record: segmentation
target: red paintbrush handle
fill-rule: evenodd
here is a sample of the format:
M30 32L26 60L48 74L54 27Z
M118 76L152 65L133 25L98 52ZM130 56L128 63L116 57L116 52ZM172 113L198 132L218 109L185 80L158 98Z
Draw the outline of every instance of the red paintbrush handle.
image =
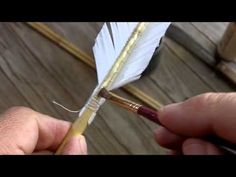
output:
M153 109L147 108L149 107L141 106L140 106L137 111L138 114L141 115L146 118L160 125L161 125L161 124L158 117L158 111Z

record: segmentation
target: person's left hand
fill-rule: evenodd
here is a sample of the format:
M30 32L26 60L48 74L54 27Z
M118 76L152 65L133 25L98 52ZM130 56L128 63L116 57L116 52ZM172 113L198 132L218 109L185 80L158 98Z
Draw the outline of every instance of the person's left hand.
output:
M70 127L70 123L65 121L59 120L37 112L25 107L14 107L7 110L7 111L0 115L0 154L10 154L14 155L33 154L53 154L57 149ZM85 139L82 135L77 137L74 137L70 140L68 142L63 151L62 155L72 155L87 154L87 147Z

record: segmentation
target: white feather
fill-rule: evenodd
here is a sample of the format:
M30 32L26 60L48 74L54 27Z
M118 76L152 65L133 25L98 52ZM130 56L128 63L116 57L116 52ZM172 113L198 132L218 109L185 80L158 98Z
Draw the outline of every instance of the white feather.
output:
M139 79L142 73L145 69L149 63L156 48L159 44L160 40L164 35L166 31L170 24L169 22L155 22L149 23L142 35L133 49L125 65L109 89L110 90L120 87L126 84L135 80ZM98 83L102 83L104 79L113 65L132 34L138 23L134 22L120 22L116 23L110 23L111 29L111 33L110 35L106 22L97 37L93 50L97 69Z

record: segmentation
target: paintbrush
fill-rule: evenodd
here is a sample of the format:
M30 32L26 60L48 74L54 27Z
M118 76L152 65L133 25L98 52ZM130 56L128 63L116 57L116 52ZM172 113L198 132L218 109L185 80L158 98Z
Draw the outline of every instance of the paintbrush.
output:
M127 110L135 113L142 116L147 119L159 125L163 126L159 120L158 115L158 110L156 109L150 108L121 97L109 91L104 88L102 88L98 95L117 105L126 109ZM229 154L236 154L236 145L221 138L213 135L209 135L201 138L219 147L224 153Z
M161 124L158 118L158 110L153 109L140 104L134 102L127 99L121 97L109 91L108 91L104 88L103 87L99 93L99 97L100 96L116 104L117 105L137 114L142 116L148 119L153 122L157 123L157 124L161 125Z

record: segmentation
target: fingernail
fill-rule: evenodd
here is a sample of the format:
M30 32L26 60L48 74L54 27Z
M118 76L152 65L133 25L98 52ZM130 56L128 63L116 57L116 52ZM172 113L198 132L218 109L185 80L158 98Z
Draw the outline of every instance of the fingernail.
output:
M172 103L174 104L170 104L165 106L161 109L161 111L166 112L171 112L176 111L181 103Z
M205 146L204 146L201 144L193 143L195 144L190 144L185 146L184 148L183 146L183 150L185 155L203 155L207 154L207 152Z
M82 135L81 137L80 135L79 140L80 147L82 154L86 155L87 153L87 145L84 137Z
M175 103L173 104L172 104L165 106L164 107L160 109L159 114L160 121L165 121L166 118L181 117L181 113L180 109L181 103Z
M80 135L81 136L75 136L70 139L65 146L62 154L65 155L85 155L87 152L87 148L86 144L85 139L84 137Z

